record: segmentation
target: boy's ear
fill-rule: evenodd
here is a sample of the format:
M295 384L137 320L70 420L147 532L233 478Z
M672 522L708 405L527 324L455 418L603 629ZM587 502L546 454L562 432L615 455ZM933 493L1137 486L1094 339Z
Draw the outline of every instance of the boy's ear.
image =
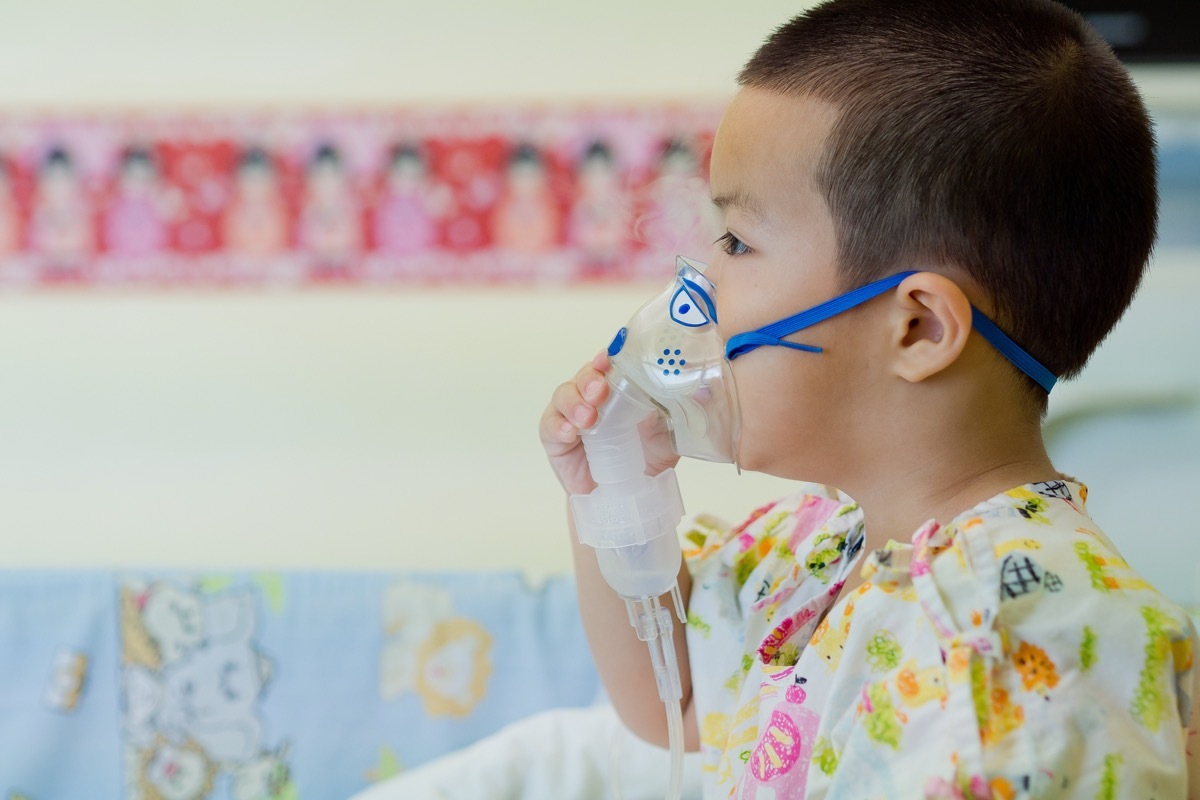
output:
M972 326L971 303L961 289L950 278L931 272L920 272L905 279L895 290L895 302L891 317L894 373L905 380L914 383L924 380L944 370L957 360L965 348Z

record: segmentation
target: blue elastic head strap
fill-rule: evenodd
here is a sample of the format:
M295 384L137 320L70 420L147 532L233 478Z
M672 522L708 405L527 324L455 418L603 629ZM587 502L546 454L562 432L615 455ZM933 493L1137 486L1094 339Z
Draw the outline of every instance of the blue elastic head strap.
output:
M972 306L973 327L998 351L1021 371L1033 380L1049 394L1057 381L1057 377L1009 337L976 307Z
M906 278L917 273L910 271L896 274L863 286L806 310L758 329L732 336L726 344L726 358L732 360L761 346L781 346L814 353L823 352L820 347L785 341L784 337L805 329L867 301L897 286ZM1057 381L1057 377L1018 345L978 309L972 306L972 323L974 328L1002 355L1049 393Z

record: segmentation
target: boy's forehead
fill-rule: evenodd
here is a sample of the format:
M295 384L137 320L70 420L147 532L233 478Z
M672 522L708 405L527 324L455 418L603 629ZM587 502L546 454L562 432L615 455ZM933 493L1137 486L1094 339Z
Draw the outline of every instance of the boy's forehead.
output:
M771 208L787 198L794 198L798 189L813 188L814 170L822 155L825 141L837 117L837 110L830 104L809 96L798 97L763 90L746 88L739 92L725 112L714 143L710 179L714 202L721 208L733 206L764 217Z

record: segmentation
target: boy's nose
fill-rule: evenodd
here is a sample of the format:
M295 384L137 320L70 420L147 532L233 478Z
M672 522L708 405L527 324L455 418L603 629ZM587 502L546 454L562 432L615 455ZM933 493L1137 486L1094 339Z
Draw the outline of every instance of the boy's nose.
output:
M720 275L720 270L719 259L713 258L706 266L704 273L707 278L717 287L719 293Z

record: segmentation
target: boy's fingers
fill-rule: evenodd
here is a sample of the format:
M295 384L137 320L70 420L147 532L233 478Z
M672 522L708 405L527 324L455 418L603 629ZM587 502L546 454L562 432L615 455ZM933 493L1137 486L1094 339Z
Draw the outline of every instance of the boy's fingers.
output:
M552 455L559 455L572 448L579 435L578 428L570 422L551 405L544 412L539 426L541 439L546 450Z
M575 376L574 385L577 395L565 397L565 404L558 406L560 411L569 419L583 425L590 425L594 420L594 415L576 407L582 402L593 410L602 405L608 394L608 384L605 375L609 367L606 354L602 352L589 364L582 367ZM603 363L596 365L603 356Z
M575 385L582 400L595 407L599 407L608 396L608 382L604 375L590 366L580 371L576 378Z
M552 397L551 405L562 415L567 419L578 424L584 424L587 420L587 415L581 412L588 407L576 382L566 382L557 387Z
M573 445L578 437L580 429L590 427L597 419L597 408L608 396L608 386L605 374L610 367L606 351L601 351L591 362L580 369L573 380L559 385L553 393L550 404L545 410L539 423L540 436L544 444Z
M572 441L577 431L568 431L564 425L569 424L576 428L587 427L594 423L596 418L596 409L586 402L575 383L567 382L559 386L554 392L550 406L543 417L542 432L544 441ZM557 416L552 418L551 412Z

